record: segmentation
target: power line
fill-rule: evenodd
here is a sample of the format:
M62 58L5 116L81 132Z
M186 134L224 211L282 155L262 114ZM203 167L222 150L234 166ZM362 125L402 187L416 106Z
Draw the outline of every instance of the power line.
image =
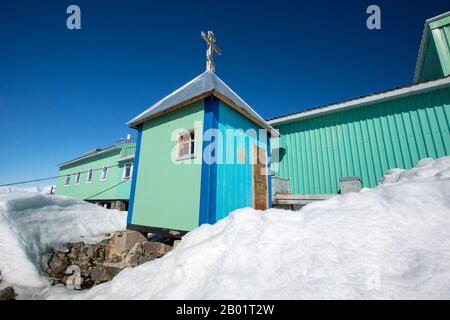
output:
M86 171L79 171L72 173L50 177L45 178L33 179L35 180L22 181L10 183L0 185L0 187L4 187L9 186L24 184L35 182L50 180L68 176L75 175L79 173L81 174L83 173L87 173L91 171L96 171L103 170L103 168L110 168L118 166L118 164L115 165L107 166L100 168L90 169Z
M131 179L128 179L124 180L115 185L104 190L98 193L86 198L83 199L86 200L90 200L90 199L95 197L101 194L114 188L115 188L123 183L124 183L130 180Z

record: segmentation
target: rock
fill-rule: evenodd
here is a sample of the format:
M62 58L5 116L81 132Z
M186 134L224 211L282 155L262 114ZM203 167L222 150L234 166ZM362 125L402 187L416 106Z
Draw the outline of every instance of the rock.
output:
M134 267L138 265L139 259L142 256L143 252L142 246L141 243L135 243L131 250L129 251L124 260L128 267Z
M182 241L180 240L174 240L173 244L173 248L174 248Z
M62 257L62 258L56 255L53 255L53 256L48 264L49 269L49 273L52 275L56 275L65 271L69 265L65 259L65 257Z
M114 252L120 254L130 251L135 244L144 242L147 239L140 233L135 231L128 230L120 232L114 235L110 244L110 249Z
M105 240L100 243L96 245L94 245L94 259L98 261L103 261L106 259L107 253L107 248L109 240Z
M164 255L173 248L169 245L161 242L149 241L140 233L132 231L123 231L115 234L109 239L105 239L95 244L91 244L80 242L67 244L54 249L51 253L47 264L48 268L44 268L45 272L49 277L53 284L62 283L66 285L73 285L73 289L86 289L98 284L109 281L124 268L129 267L135 267L143 263L159 258ZM168 238L166 243L173 243L173 238Z
M7 287L1 290L0 291L0 300L15 300L16 296L17 296L13 288L11 287Z
M130 267L136 267L138 264L139 260L141 256L140 254L128 254L125 258L124 260L127 266Z
M172 250L170 246L163 243L157 242L151 242L147 241L143 243L144 254L145 256L150 255L155 255L159 257L160 257L164 255L168 252Z
M83 246L82 251L81 259L84 260L89 260L94 257L94 248L91 246Z
M113 256L113 258L111 260L112 263L118 263L123 261L123 258L120 256Z
M96 266L92 271L90 275L91 280L96 284L97 284L110 281L122 270L119 268L101 266Z

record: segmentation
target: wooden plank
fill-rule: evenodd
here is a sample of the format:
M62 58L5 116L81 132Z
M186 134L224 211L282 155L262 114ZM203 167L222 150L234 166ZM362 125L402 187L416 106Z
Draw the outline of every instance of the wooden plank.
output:
M275 194L273 201L273 204L278 205L304 205L317 201L323 201L329 199L334 196L336 195L333 194Z
M275 199L280 200L324 200L329 199L336 195L333 194L275 194Z
M285 200L275 200L274 199L273 204L278 205L304 205L317 201L324 201L322 200Z

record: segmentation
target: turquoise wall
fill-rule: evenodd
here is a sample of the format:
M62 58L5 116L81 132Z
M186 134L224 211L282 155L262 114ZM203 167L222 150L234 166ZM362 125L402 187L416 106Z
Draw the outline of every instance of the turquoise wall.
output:
M216 221L227 216L231 212L237 209L245 207L253 207L253 193L252 186L253 182L252 159L252 145L256 143L267 150L267 143L259 140L244 132L250 129L255 129L258 135L260 127L245 117L223 102L221 100L219 105L218 128L222 135L223 140L219 142L219 157L223 158L224 163L217 165L217 184L216 207ZM226 136L226 129L231 129L234 131L237 129L243 129L242 133L235 136ZM245 163L238 163L237 158L237 150L245 151ZM229 159L231 163L226 163L227 148L233 157Z
M142 132L134 200L132 207L132 213L131 224L137 225L184 230L190 230L198 226L200 194L202 141L203 119L203 100L148 121L144 123ZM197 128L196 143L196 159L172 162L172 152L177 144L172 138L173 132L178 129L188 129ZM195 127L196 123L200 126Z
M437 158L450 154L450 136L449 132L450 116L450 87L369 105L349 110L313 117L300 119L286 124L272 125L281 132L280 145L287 150L279 165L278 176L290 179L291 192L301 194L336 194L339 189L339 178L345 176L360 176L364 187L374 187L385 171L394 168L411 168L421 159L426 157Z
M448 15L430 23L427 27L428 43L425 44L425 47L422 67L418 76L418 81L423 81L432 79L438 77L450 75L450 16Z

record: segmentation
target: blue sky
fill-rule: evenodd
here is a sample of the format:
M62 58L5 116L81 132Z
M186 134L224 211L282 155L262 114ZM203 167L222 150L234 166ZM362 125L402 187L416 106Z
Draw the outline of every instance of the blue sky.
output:
M205 70L205 46L199 31L214 30L223 54L216 61L218 75L265 118L367 94L411 82L425 19L450 10L448 1L433 0L423 1L297 1L289 0L267 1L203 0L163 1L75 0L45 1L1 0L0 5L0 130L1 151L0 184L26 179L57 175L57 164L97 147L110 145L128 133L135 134L125 123L161 98ZM382 14L382 29L373 31L366 29L366 8L371 4L379 4ZM80 5L82 30L70 31L66 28L66 8L71 4ZM38 184L49 185L51 181Z

